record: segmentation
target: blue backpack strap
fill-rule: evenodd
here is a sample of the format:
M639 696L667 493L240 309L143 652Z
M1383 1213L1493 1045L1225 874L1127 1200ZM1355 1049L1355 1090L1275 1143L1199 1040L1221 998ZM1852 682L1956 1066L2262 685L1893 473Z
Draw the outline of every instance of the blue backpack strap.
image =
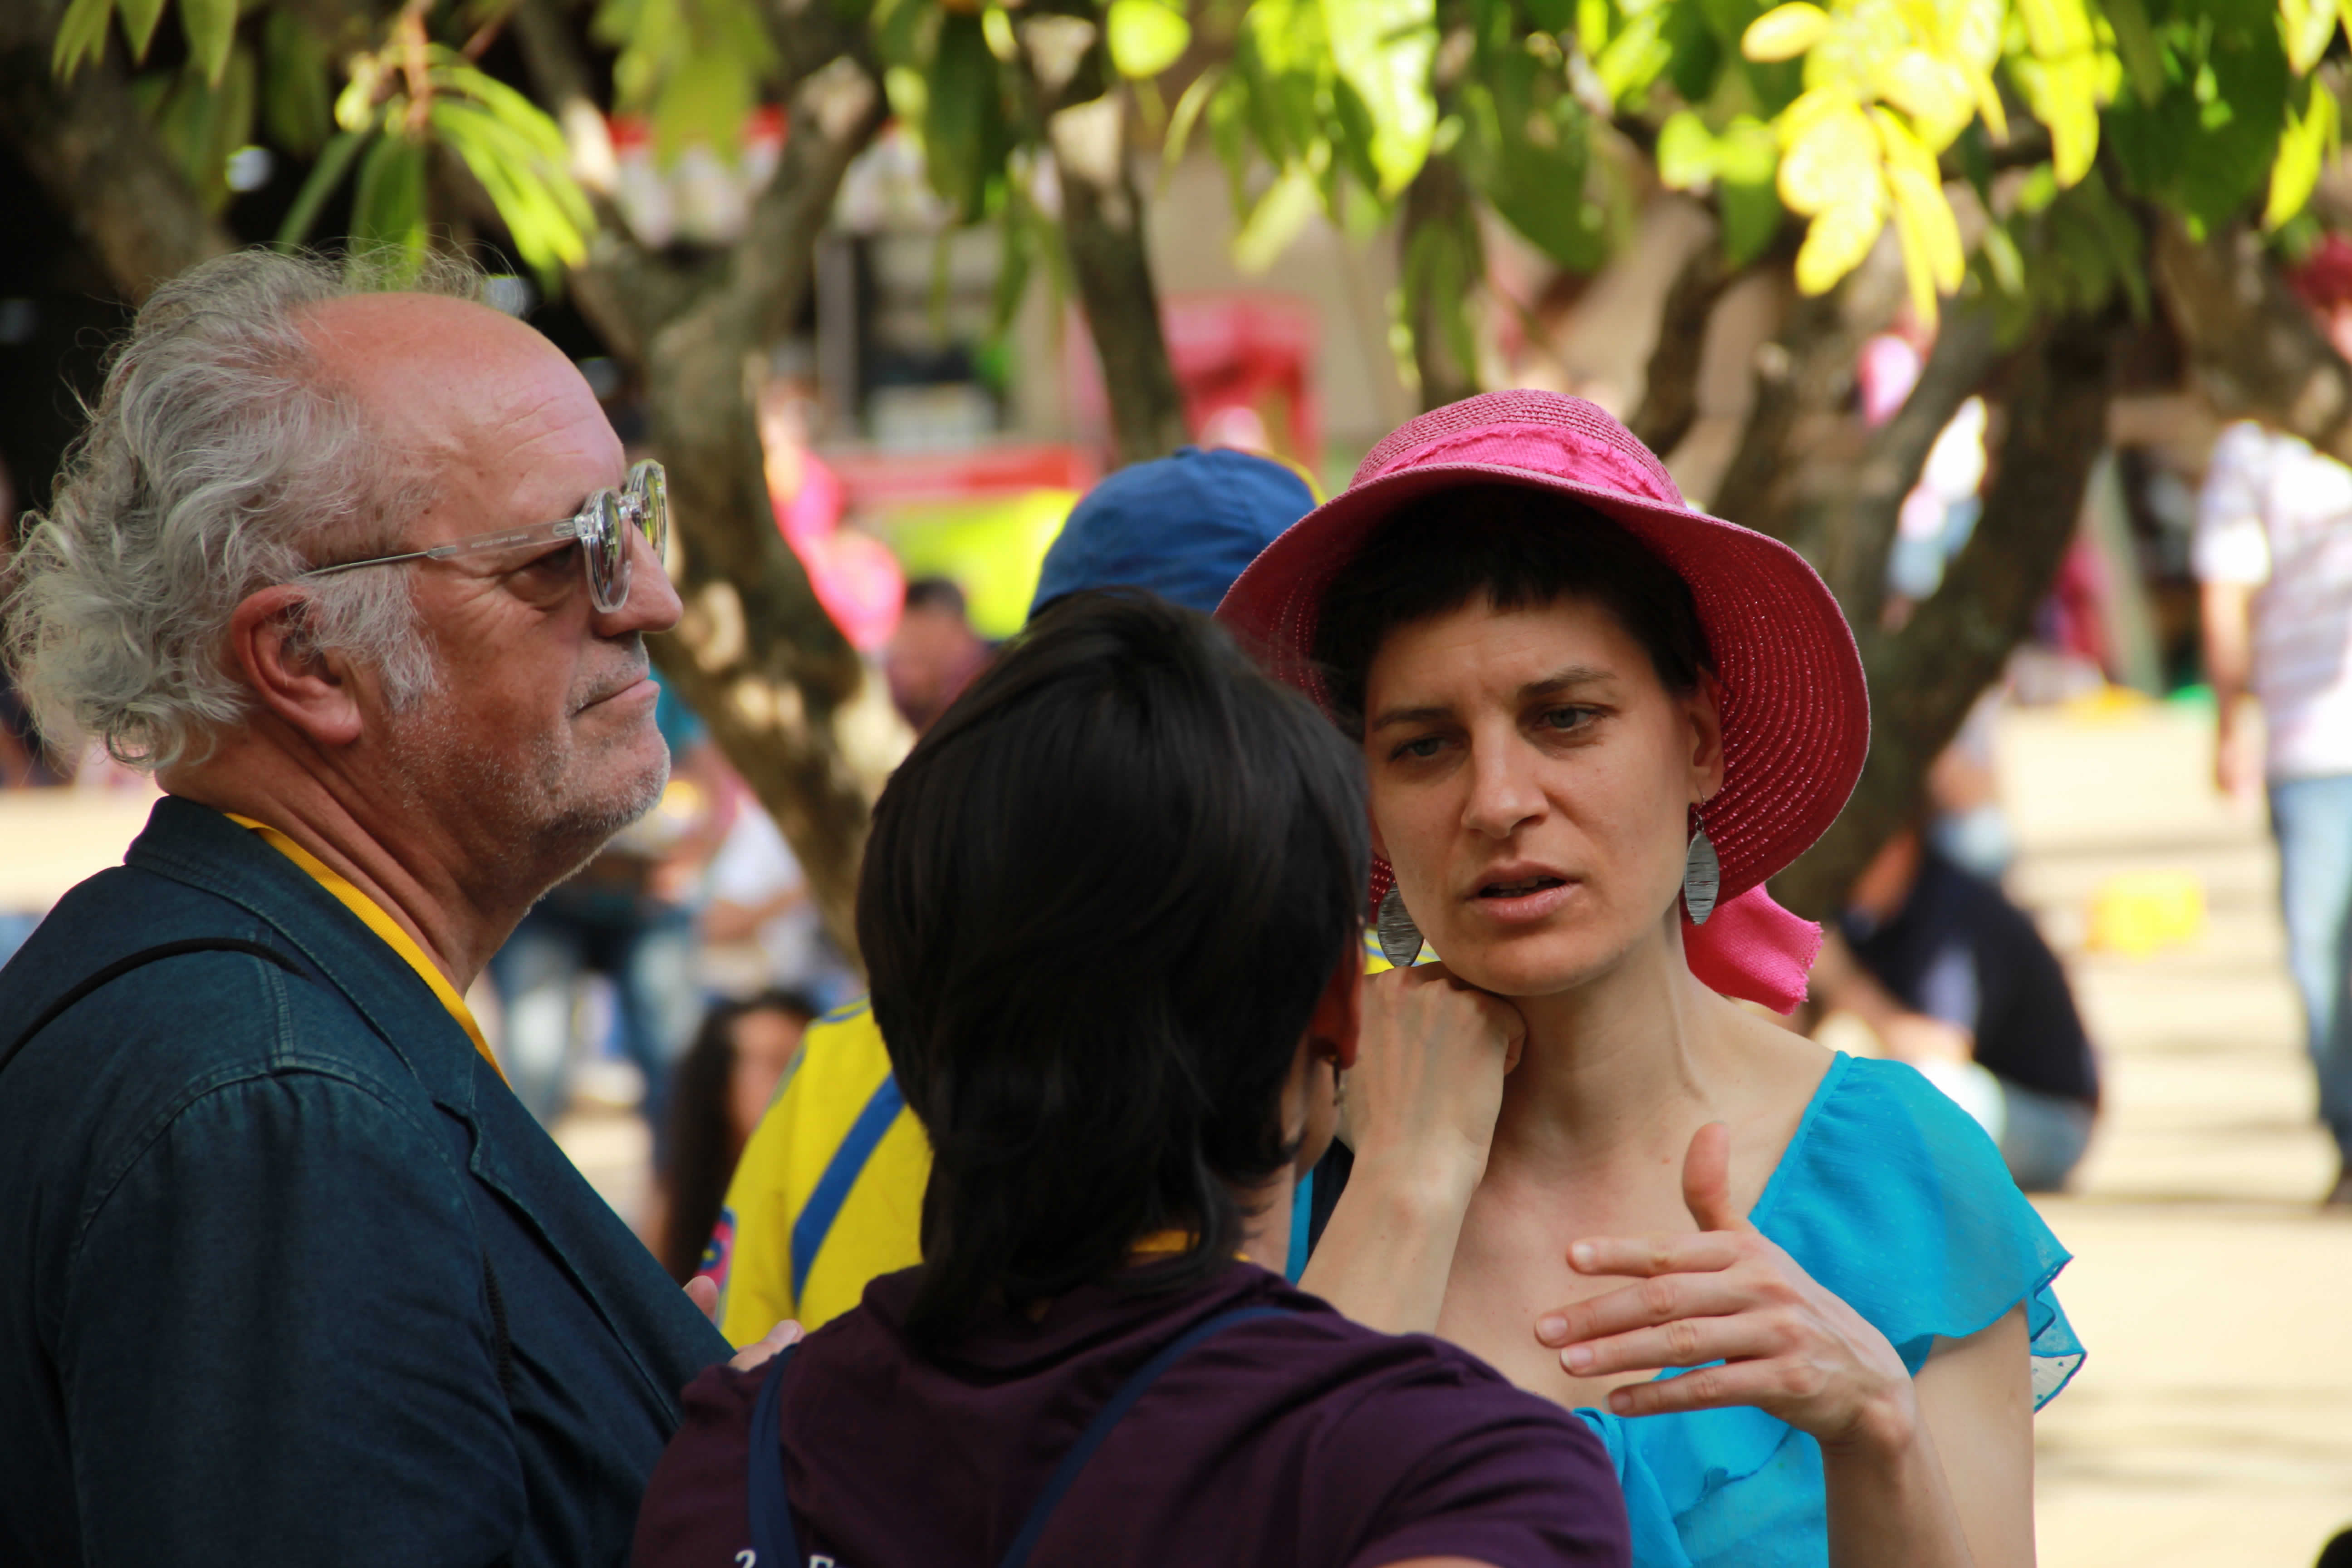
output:
M774 1355L752 1414L747 1465L747 1494L750 1533L757 1568L798 1568L802 1561L790 1513L780 1436L780 1393L782 1372L799 1346L795 1343Z
M1285 1308L1260 1306L1237 1309L1212 1317L1169 1343L1136 1372L1096 1416L1059 1464L1002 1561L1003 1568L1024 1568L1054 1513L1087 1464L1132 1407L1171 1365L1203 1342L1243 1321L1286 1313Z
M828 1163L791 1230L791 1272L795 1300L805 1289L809 1272L844 1203L876 1149L905 1105L894 1075L887 1073Z

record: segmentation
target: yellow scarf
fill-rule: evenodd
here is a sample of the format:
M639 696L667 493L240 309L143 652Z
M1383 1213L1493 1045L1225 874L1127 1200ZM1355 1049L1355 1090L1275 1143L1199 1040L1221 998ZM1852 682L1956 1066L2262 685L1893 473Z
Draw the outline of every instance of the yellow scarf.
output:
M227 812L229 819L258 834L269 845L286 856L358 917L412 968L467 1036L479 1054L505 1080L504 1074L462 995L414 940L388 913L363 891L277 828L246 816Z

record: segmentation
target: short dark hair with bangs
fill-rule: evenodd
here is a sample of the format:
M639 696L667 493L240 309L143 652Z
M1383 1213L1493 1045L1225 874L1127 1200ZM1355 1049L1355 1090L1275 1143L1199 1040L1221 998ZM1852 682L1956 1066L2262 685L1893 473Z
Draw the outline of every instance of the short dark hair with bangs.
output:
M1360 759L1302 697L1263 676L1213 621L1135 589L1071 595L1045 612L914 746L878 799L859 882L857 929L893 1072L933 1148L920 1229L924 1262L907 1327L919 1344L941 1351L985 1310L1024 1308L1091 1280L1150 1290L1197 1282L1232 1258L1243 1221L1231 1189L1262 1184L1296 1157L1280 1124L1280 1093L1326 981L1358 942L1370 849ZM1164 1262L1130 1267L1135 1242L1161 1230L1185 1234L1189 1248Z
M1311 652L1342 728L1360 738L1367 673L1384 639L1398 627L1449 613L1481 597L1505 612L1577 598L1605 607L1646 652L1662 684L1671 692L1688 693L1714 666L1691 591L1682 577L1621 525L1588 506L1549 490L1507 483L1477 483L1443 490L1407 504L1381 521L1326 591Z

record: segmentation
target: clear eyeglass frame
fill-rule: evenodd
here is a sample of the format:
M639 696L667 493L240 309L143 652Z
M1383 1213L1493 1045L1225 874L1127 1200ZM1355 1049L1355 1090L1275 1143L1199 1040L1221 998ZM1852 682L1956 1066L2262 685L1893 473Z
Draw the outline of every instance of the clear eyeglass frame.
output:
M475 535L431 548L314 567L299 574L303 579L417 560L438 560L570 541L579 542L592 599L599 613L614 614L625 605L633 578L632 533L646 541L657 563L665 559L669 528L666 475L659 462L648 458L633 466L623 488L602 488L591 494L572 516L550 522Z

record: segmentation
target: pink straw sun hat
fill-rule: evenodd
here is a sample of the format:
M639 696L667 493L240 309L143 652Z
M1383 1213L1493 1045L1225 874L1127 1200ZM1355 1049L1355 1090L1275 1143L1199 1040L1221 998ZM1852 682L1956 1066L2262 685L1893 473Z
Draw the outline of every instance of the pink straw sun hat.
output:
M1479 395L1422 416L1388 436L1365 458L1348 489L1279 535L1234 582L1217 612L1275 675L1331 708L1311 651L1326 591L1377 526L1400 507L1444 489L1497 481L1558 493L1616 521L1689 585L1720 685L1726 773L1722 789L1705 806L1702 819L1721 859L1721 898L1727 906L1788 865L1832 825L1857 783L1869 743L1868 692L1854 638L1832 595L1802 556L1773 538L1690 509L1661 462L1618 422L1591 402L1530 390ZM1386 862L1374 863L1374 903L1393 880Z

